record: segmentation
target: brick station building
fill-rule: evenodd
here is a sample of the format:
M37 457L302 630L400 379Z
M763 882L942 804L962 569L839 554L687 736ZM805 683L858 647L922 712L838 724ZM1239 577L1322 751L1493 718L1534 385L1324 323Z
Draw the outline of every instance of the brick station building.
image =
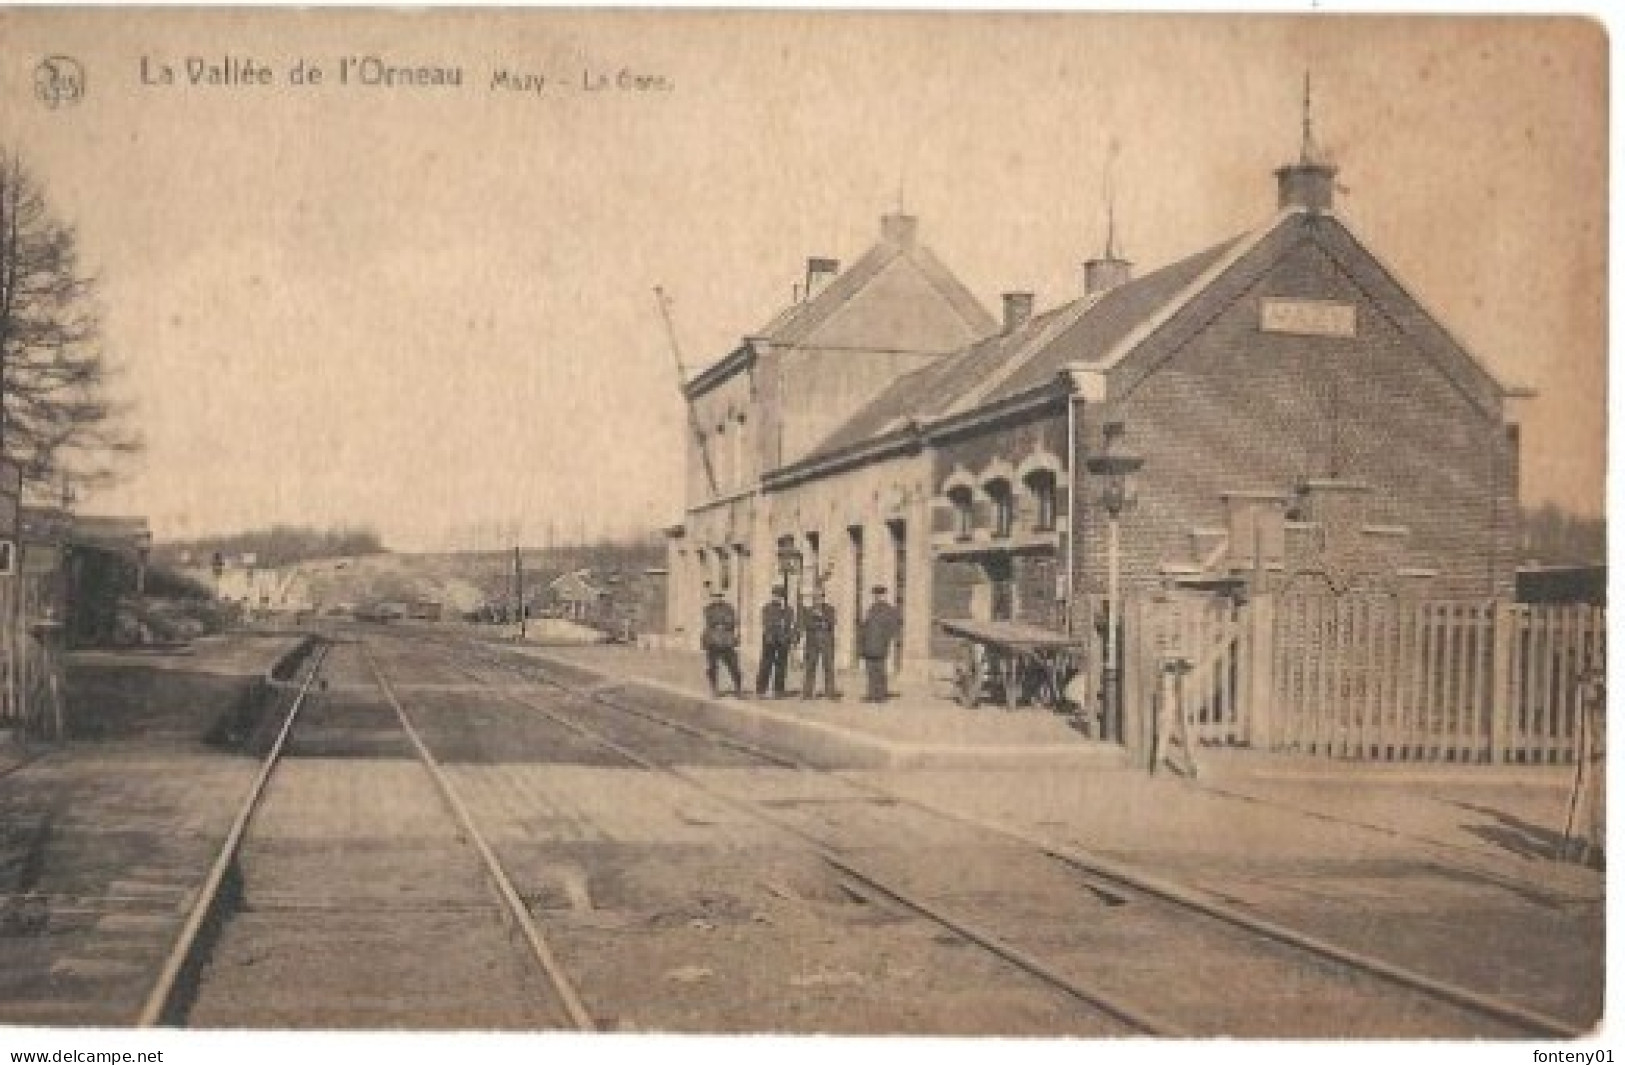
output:
M890 464L866 467L827 485L830 498L808 499L805 515L797 516L802 498L768 494L771 474L804 458L895 379L936 362L993 329L995 320L919 238L917 218L899 213L882 217L879 241L843 273L835 259L811 257L799 298L684 386L695 427L687 442L685 511L682 523L668 529L668 625L680 642L697 645L701 612L711 587L726 593L746 622L746 639L754 640L756 611L779 578L775 550L778 535L793 531L806 552L806 583L822 578L843 592L837 603L850 603L844 585L881 539L848 541L842 493L888 491L898 477ZM842 616L843 629L850 632L850 612ZM847 554L857 553L856 570Z
M1106 518L1085 463L1109 446L1142 458L1133 505L1120 518L1123 585L1387 593L1443 599L1512 596L1518 520L1517 394L1497 382L1354 233L1335 209L1335 169L1321 158L1307 129L1299 159L1275 171L1278 212L1264 225L1140 276L1111 248L1084 264L1082 294L1040 314L1028 293L1008 293L996 327L938 264L931 266L944 297L929 308L866 289L863 276L837 275L827 291L865 292L868 330L888 330L884 353L843 352L837 384L821 385L816 361L799 388L735 387L722 413L720 396L745 365L738 351L688 386L704 425L794 424L793 446L754 447L749 469L736 463L725 502L695 493L698 449L690 452L690 505L672 540L672 622L694 636L707 578L730 590L748 622L774 581L774 544L791 536L841 611L841 637L850 648L853 615L872 582L892 586L905 616L899 667L920 676L951 650L933 631L939 619L1013 620L1083 635L1091 629L1107 585Z

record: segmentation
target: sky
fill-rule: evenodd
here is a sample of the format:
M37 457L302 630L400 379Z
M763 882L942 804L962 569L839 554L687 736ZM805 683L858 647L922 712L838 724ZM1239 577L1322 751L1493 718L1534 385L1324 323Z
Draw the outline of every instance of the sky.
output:
M1002 291L1035 290L1041 309L1080 294L1082 261L1102 250L1110 170L1119 247L1142 273L1264 223L1274 211L1274 168L1297 155L1304 70L1313 71L1315 135L1340 166L1341 212L1353 230L1504 384L1539 390L1524 419L1524 501L1602 513L1605 425L1607 42L1593 21L1549 18L911 13L469 11L0 11L0 141L24 156L98 278L107 346L147 448L118 485L79 500L85 512L148 514L160 540L284 523L372 525L396 549L486 548L657 528L680 518L684 416L673 356L651 290L665 288L689 373L721 357L789 300L809 255L856 261L899 201L920 219L921 237L995 314ZM70 56L85 73L83 98L50 108L35 95L36 65L47 55ZM461 69L462 86L359 84L366 56L393 67ZM187 61L220 66L228 57L269 68L273 84L192 85ZM541 91L491 84L497 71L544 77ZM323 70L322 84L289 84L299 62Z

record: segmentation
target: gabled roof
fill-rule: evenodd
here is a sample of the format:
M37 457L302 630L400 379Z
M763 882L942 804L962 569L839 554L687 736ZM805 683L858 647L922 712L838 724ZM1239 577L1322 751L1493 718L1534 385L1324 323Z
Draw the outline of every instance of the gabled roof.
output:
M1105 359L1130 332L1165 309L1229 253L1247 241L1245 235L1234 237L1090 299L1076 301L1072 306L1084 305L1044 343L1029 350L1026 357L1010 367L1011 372L967 397L956 407L962 410L986 401L997 400L1042 384L1071 363L1098 363Z
M870 438L913 422L924 423L1041 385L1070 363L1098 359L1121 337L1201 275L1237 241L1231 240L1098 295L1082 297L1032 318L1015 330L991 336L897 380L816 447L813 457L837 453Z
M883 219L882 238L847 269L840 273L810 298L789 305L777 313L726 356L693 376L684 387L689 396L701 394L751 360L759 344L794 346L817 341L817 333L858 301L858 297L896 266L907 265L923 282L924 288L938 296L964 325L953 340L935 347L921 346L921 354L952 350L967 339L985 335L996 327L996 320L928 247L914 239L912 217L894 215Z
M814 455L838 452L867 439L915 423L922 423L949 410L965 393L1024 350L1035 337L1043 334L1052 320L1065 314L1069 308L1062 308L1037 316L1012 332L994 335L901 377L837 429L814 450Z
M591 570L578 570L564 573L549 583L548 588L551 593L562 598L594 599L603 593L590 579Z
M970 335L981 335L995 327L996 323L971 292L956 278L930 249L913 241L901 242L883 238L848 269L838 275L811 298L784 308L752 336L778 344L793 345L806 340L895 262L902 259L913 266L966 324Z
M1045 388L1070 366L1110 369L1141 349L1203 296L1246 283L1297 242L1310 239L1334 258L1439 369L1486 411L1493 410L1493 396L1507 391L1332 213L1288 208L1261 229L1232 238L1103 293L1084 297L1033 318L1009 333L989 337L897 380L792 467L802 476L876 440L928 433L935 425L958 424L986 412L1046 399Z

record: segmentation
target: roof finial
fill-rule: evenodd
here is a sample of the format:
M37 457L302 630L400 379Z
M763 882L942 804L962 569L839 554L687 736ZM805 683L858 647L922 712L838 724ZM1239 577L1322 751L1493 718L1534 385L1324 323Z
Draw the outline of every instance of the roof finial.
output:
M1105 191L1108 220L1108 229L1105 250L1105 259L1115 259L1115 199L1112 178L1111 160L1108 159L1105 181Z
M1302 120L1302 139L1300 161L1301 165L1314 165L1320 162L1319 151L1314 140L1312 122L1312 95L1310 71L1306 68L1304 75L1303 109Z
M1098 296L1130 280L1132 273L1132 264L1120 256L1116 243L1115 222L1115 160L1119 150L1119 141L1114 136L1109 145L1109 149L1103 164L1103 194L1107 217L1107 231L1104 250L1100 258L1087 260L1084 264L1085 296Z
M1281 209L1305 210L1312 213L1334 210L1337 187L1335 181L1337 169L1321 150L1314 137L1312 103L1312 85L1310 71L1304 71L1300 157L1296 163L1277 168L1275 172L1278 184L1278 204Z
M906 214L906 164L900 164L897 185L897 191L896 214Z
M1108 260L1117 260L1115 240L1115 188L1114 177L1115 161L1119 148L1119 143L1115 137L1110 142L1108 154L1103 167L1103 192L1107 215L1108 227L1103 259Z

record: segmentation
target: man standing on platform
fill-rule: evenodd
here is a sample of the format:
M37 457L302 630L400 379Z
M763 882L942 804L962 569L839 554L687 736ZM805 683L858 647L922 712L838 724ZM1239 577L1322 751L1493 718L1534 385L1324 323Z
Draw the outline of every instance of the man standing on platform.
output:
M761 610L762 649L756 681L756 692L759 697L766 697L770 687L775 698L785 697L789 653L795 634L794 618L787 604L785 588L779 587L773 590L772 596Z
M884 703L888 697L887 682L887 663L901 626L901 620L896 608L885 599L886 588L878 584L873 589L874 600L863 619L859 633L860 653L867 673L867 691L863 701L873 703Z
M835 689L833 658L835 643L836 611L826 601L822 589L815 589L812 594L812 603L804 609L801 624L804 646L805 665L802 699L814 698L815 677L821 663L824 678L824 697L834 700L840 698Z
M718 696L718 665L726 668L731 677L735 696L743 696L741 674L737 650L739 638L737 613L721 591L712 592L703 614L702 646L706 655L706 673L712 695Z

